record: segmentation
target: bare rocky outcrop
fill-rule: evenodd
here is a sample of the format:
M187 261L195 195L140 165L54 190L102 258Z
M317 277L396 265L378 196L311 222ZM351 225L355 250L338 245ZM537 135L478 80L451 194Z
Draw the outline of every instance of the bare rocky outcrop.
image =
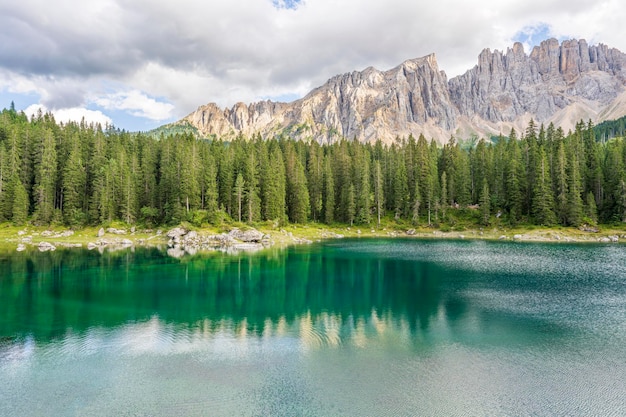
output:
M537 122L549 122L557 112L577 103L593 102L601 107L609 104L624 92L624 83L626 79L626 55L603 45L589 47L585 40L574 40L564 41L560 46L556 39L549 39L534 48L530 55L526 55L521 44L517 43L505 53L485 49L479 56L478 64L474 68L462 75L451 79L449 83L451 96L460 114L468 118L477 117L490 122L515 122L518 118L527 114L532 116Z
M267 136L284 133L299 139L313 138L321 143L330 143L342 137L371 141L379 138L386 141L394 140L396 136L403 135L436 132L446 132L454 128L458 113L450 99L446 74L439 70L436 57L432 54L422 58L409 60L388 71L380 71L371 67L361 72L357 71L333 77L324 85L312 91L304 98L291 103L273 103L268 101L246 105L239 103L229 109L222 110L212 103L202 106L185 118L204 135L230 136L240 132L248 136L258 133Z
M567 130L581 119L597 122L626 115L626 54L605 45L589 46L585 40L570 40L559 43L555 38L542 42L527 55L519 42L505 52L484 50L479 55L477 65L462 75L448 80L444 72L440 71L434 54L406 61L393 69L382 71L372 68L335 76L303 98L290 103L259 102L247 105L240 102L228 110L211 103L200 107L184 119L197 128L202 135L229 138L241 133L248 137L258 133L265 138L285 134L296 139L312 139L322 143L331 143L343 137L363 141L382 140L389 143L399 137L424 135L445 142L452 135L468 136L471 132L480 135L508 133L512 126L523 131L531 117L540 123L553 122Z
M270 236L262 233L255 229L251 229L244 231L236 228L227 233L223 233L212 235L202 235L194 231L187 231L186 229L178 227L166 232L169 238L168 245L168 254L174 257L181 257L186 253L192 255L200 251L210 251L217 250L229 253L234 253L244 251L254 251L262 249L271 245Z

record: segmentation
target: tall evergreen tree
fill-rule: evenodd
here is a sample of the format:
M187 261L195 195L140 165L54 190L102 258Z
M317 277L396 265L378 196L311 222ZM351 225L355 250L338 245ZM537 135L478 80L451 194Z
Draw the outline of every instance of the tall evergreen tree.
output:
M335 200L335 196L334 181L330 157L326 156L324 159L324 185L323 190L324 196L323 207L324 217L324 221L326 224L330 224L334 222Z
M487 178L483 178L483 182L482 189L480 197L480 205L481 219L482 223L486 226L490 224L491 207L491 203L488 183Z
M242 208L243 200L245 189L245 181L242 174L238 173L235 181L233 193L236 200L237 220L241 223L242 215Z
M384 181L381 168L380 161L376 159L375 163L374 174L374 196L376 208L377 220L377 227L381 228L380 227L381 223L381 217L383 213L384 205L384 191L383 187Z
M537 223L548 226L553 225L556 221L556 217L553 210L554 205L551 184L552 183L545 151L541 147L537 157L537 165L535 169L535 174L536 182L534 188L533 210L533 214Z
M52 220L54 214L56 190L57 166L57 161L56 144L52 132L46 129L43 134L42 144L41 157L37 164L35 190L35 211L34 215L38 223L43 224L49 224Z
M63 174L62 180L63 200L63 213L66 224L73 225L84 223L85 219L83 208L84 193L86 186L86 174L85 167L82 160L82 154L79 139L75 137L72 141L72 147L67 160Z

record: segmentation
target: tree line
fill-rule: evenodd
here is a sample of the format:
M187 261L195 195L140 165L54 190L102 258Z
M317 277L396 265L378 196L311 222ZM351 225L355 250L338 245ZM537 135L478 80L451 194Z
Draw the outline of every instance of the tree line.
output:
M626 142L621 138L597 142L592 123L579 122L574 131L565 134L561 128L537 126L532 120L523 133L512 130L508 137L501 136L490 142L483 140L464 150L454 138L442 146L421 136L399 139L389 145L342 140L330 145L281 138L266 140L255 134L251 139L240 136L233 141L201 140L184 133L154 138L141 133L130 133L94 124L78 123L57 124L52 115L39 113L30 119L11 108L0 113L0 221L45 225L56 223L74 227L118 221L149 226L187 222L197 225L238 221L252 224L263 221L302 223L308 222L377 225L383 217L424 225L437 225L450 219L461 209L476 209L482 224L488 225L497 220L506 224L577 225L626 221Z

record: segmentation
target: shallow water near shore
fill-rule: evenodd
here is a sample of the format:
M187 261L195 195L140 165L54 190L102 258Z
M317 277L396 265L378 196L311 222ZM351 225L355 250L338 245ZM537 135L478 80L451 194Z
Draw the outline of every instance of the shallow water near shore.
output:
M285 415L312 416L421 415L626 415L626 247L622 245L594 245L407 239L345 239L237 255L213 254L173 259L157 249L143 248L101 254L80 249L0 254L0 416L56 416Z

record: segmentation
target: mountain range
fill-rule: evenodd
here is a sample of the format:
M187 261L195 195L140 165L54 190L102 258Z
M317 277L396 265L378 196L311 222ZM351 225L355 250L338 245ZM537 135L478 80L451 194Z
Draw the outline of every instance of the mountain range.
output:
M463 139L475 135L482 137L509 133L512 127L522 131L531 119L546 124L552 122L566 131L573 128L578 121L590 119L595 123L620 117L626 114L626 54L602 44L589 46L585 40L569 40L561 42L548 38L526 55L521 42L504 51L484 49L479 55L477 65L463 74L448 80L445 72L440 70L434 54L407 61L385 72L371 67L362 70L335 76L302 98L289 103L265 101L250 104L238 103L231 108L223 109L212 103L201 106L177 124L191 124L201 136L228 138L241 133L248 136L258 133L265 138L282 134L297 139L331 143L343 137L363 141L381 140L388 143L399 137L422 135L445 143L452 136Z

